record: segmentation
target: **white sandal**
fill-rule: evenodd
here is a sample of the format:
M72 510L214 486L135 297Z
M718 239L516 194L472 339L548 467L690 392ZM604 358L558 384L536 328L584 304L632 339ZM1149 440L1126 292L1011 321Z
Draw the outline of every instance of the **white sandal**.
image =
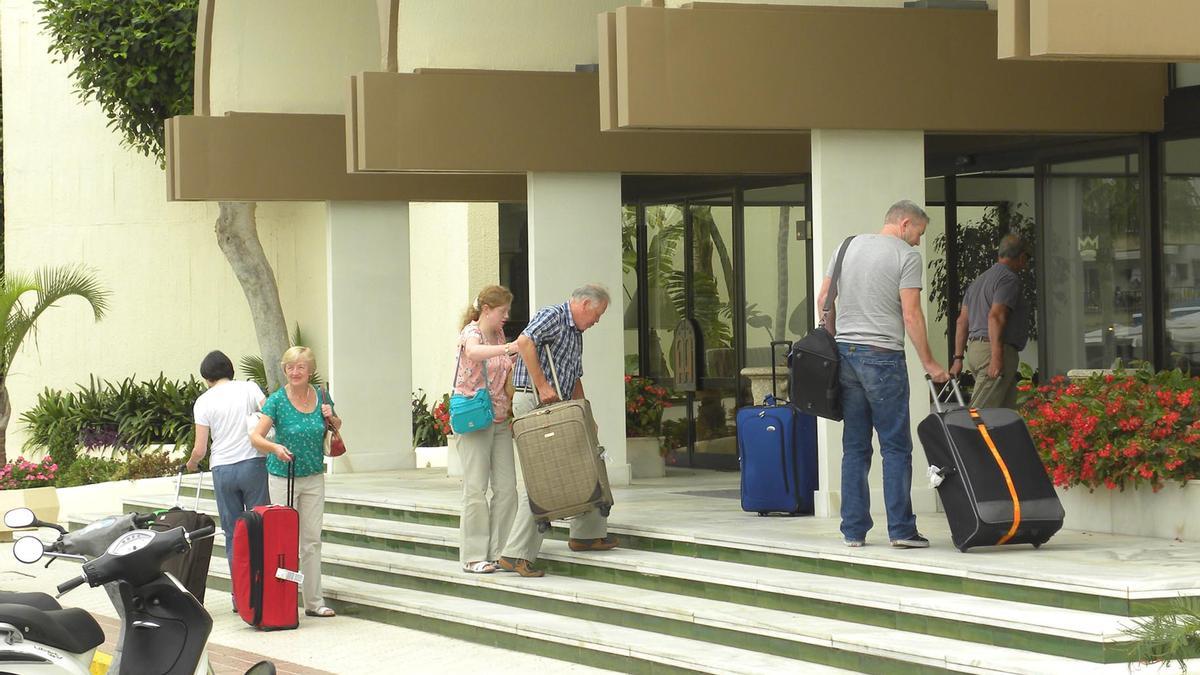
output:
M476 562L463 563L463 571L468 573L479 574L487 574L494 573L497 569L496 565L488 561L476 561Z
M325 606L322 606L315 610L305 610L306 616L319 617L327 618L336 616L335 611L329 607Z

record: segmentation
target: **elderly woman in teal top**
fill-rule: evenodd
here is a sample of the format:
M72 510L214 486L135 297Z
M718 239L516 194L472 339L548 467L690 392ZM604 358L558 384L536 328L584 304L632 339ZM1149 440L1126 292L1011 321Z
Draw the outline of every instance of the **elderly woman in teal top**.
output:
M267 455L268 482L272 503L286 504L288 463L293 463L295 468L294 505L300 515L300 569L304 576L302 588L306 616L331 617L336 613L324 604L321 586L321 534L324 505L324 463L323 444L327 418L335 428L340 429L341 419L334 415L331 403L308 382L315 369L315 360L310 348L298 346L287 349L281 363L287 383L268 397L262 407L262 419L250 437L254 447ZM267 440L265 434L275 427L275 442Z

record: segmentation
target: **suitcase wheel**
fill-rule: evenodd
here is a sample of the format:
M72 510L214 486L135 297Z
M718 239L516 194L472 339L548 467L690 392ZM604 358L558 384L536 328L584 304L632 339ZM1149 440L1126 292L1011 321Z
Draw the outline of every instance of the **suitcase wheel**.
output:
M605 504L599 506L599 512L601 516L606 518L610 515L611 509L611 505Z
M1044 542L1045 541L1039 541L1035 542L1032 542L1032 546L1036 549L1040 549L1040 548Z
M766 511L759 511L758 514L759 517L764 517L768 516L768 512Z
M549 522L537 522L537 529L540 534L543 534L547 532L549 528Z
M964 545L957 548L963 553L967 553L968 547Z

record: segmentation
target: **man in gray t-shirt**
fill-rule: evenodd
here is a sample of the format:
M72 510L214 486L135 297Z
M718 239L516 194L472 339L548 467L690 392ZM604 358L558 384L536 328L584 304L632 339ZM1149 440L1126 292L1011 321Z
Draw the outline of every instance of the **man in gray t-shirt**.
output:
M835 295L836 306L825 322L837 341L840 358L839 378L844 426L842 436L841 530L846 546L861 547L872 525L868 476L873 454L873 430L879 436L889 540L896 548L925 548L930 542L918 532L911 502L911 441L908 374L904 349L905 333L909 336L927 373L940 383L949 378L945 370L934 358L928 343L920 296L922 284L922 259L917 247L928 224L928 215L914 203L905 199L888 209L880 234L856 236L848 245ZM836 253L830 263L817 301L822 308L829 292Z
M968 286L956 325L954 361L949 372L955 376L962 370L964 361L977 380L970 404L974 408L1002 407L1015 408L1018 377L1019 354L1028 341L1028 309L1022 299L1021 281L1018 273L1026 268L1029 260L1029 250L1017 234L1009 234L1002 238L998 251L998 261Z

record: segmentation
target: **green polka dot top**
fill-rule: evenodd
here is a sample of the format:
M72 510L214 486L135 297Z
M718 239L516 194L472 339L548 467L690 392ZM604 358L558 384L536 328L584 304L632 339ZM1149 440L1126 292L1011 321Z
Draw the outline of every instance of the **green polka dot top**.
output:
M292 453L295 464L295 476L300 477L324 473L324 454L323 445L325 430L325 422L318 403L312 412L304 413L297 410L288 398L284 387L280 387L265 400L261 411L273 420L276 442L284 446ZM267 470L272 475L286 477L288 473L286 463L271 455L267 456ZM313 400L317 400L317 393L314 389Z

